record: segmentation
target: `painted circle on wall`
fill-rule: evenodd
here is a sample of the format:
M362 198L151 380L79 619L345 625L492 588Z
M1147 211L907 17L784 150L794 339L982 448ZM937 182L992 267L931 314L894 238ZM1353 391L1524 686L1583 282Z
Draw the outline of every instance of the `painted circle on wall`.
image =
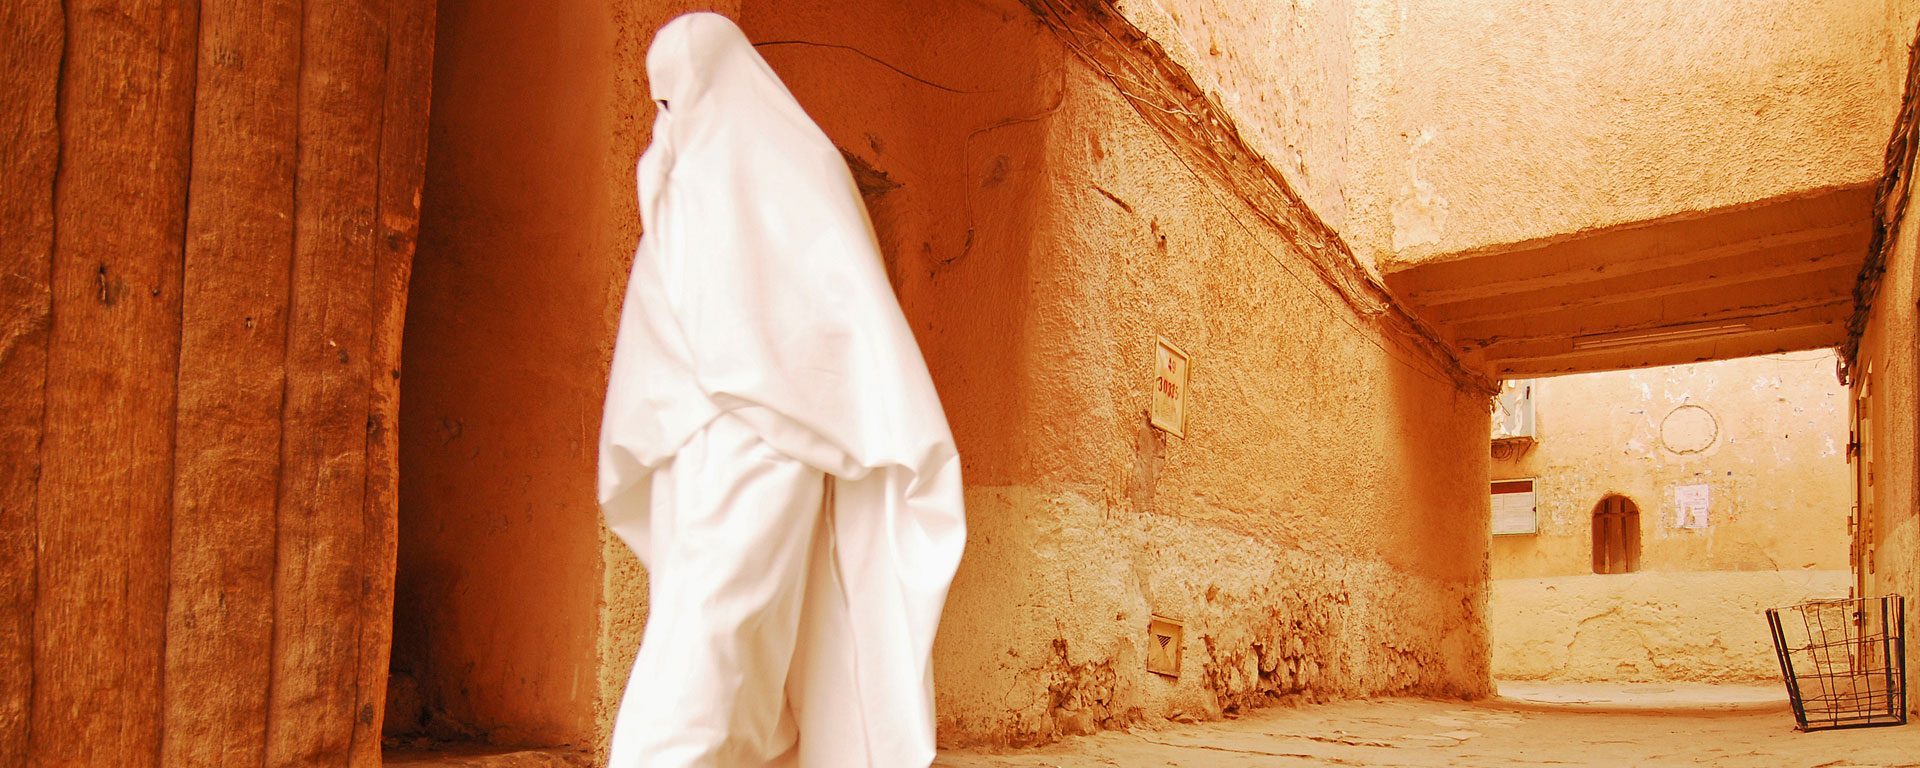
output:
M1716 417L1706 408L1693 404L1683 404L1673 409L1663 418L1660 428L1660 437L1663 447L1668 451L1679 454L1690 454L1704 452L1714 444L1718 436L1718 425Z

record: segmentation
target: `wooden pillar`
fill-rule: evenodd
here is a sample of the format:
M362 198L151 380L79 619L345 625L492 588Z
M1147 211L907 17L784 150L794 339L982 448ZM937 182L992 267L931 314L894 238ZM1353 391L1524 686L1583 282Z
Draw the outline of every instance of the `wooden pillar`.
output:
M53 242L53 186L59 146L56 106L64 21L55 0L23 0L0 4L0 32L6 33L0 49L0 766L19 766L28 752L29 722L34 673L34 597L37 587L37 479L39 475L51 309L50 285Z
M395 439L401 319L417 225L430 79L433 0L67 0L0 3L0 270L0 768L47 765L184 766L377 765L390 622L395 530Z

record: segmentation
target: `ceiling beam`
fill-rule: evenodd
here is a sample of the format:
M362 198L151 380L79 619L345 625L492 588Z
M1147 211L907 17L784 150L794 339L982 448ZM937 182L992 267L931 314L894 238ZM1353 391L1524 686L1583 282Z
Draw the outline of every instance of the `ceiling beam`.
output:
M1833 326L1840 329L1851 309L1851 299L1838 299L1819 304L1779 307L1739 314L1728 313L1717 317L1693 318L1667 324L1635 328L1603 329L1589 334L1507 338L1475 349L1484 353L1490 365L1497 368L1505 361L1533 358L1546 358L1584 353L1678 344L1777 332L1811 326ZM1592 341L1610 345L1603 348L1583 349L1583 345ZM1716 329L1727 329L1705 337L1696 333ZM1678 338L1664 340L1657 336L1663 333L1674 333ZM1646 335L1645 340L1631 340L1638 335ZM1610 343L1614 337L1622 339L1622 343Z
M1543 313L1513 320L1494 320L1454 324L1456 350L1467 351L1541 339L1566 338L1623 331L1646 330L1697 322L1745 319L1836 303L1851 303L1850 291L1857 268L1844 265L1793 279L1714 286L1661 296L1631 300L1566 311Z
M1491 367L1495 375L1504 378L1520 378L1681 364L1768 354L1834 347L1845 339L1844 327L1833 322L1808 325L1669 344L1630 348L1574 352L1558 355L1494 361Z
M1426 307L1421 312L1430 322L1442 324L1513 318L1549 312L1592 308L1615 303L1673 295L1710 287L1789 279L1842 267L1857 272L1871 236L1865 229L1813 243L1780 246L1755 253L1745 253L1664 270L1616 276L1586 284Z
M1615 228L1568 239L1413 266L1386 272L1386 280L1396 293L1416 306L1428 306L1571 286L1626 274L1653 271L1789 245L1811 243L1870 229L1871 188L1851 185L1817 196L1725 210L1698 217Z

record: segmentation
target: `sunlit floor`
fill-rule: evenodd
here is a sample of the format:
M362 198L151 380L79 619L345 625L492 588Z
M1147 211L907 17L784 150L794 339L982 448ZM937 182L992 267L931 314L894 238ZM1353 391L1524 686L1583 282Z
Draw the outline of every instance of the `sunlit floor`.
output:
M1586 766L1612 768L1632 766L1716 766L1770 768L1920 767L1920 725L1799 733L1785 701L1758 687L1716 691L1706 687L1642 686L1637 688L1522 686L1506 690L1509 698L1480 702L1393 699L1265 709L1235 720L1100 734L1073 739L1045 748L1004 753L951 752L935 763L943 768L1159 768L1166 766L1287 768L1292 766L1471 767L1494 766Z
M1186 725L1169 724L1074 738L1043 748L1002 752L949 750L936 761L936 768L1281 768L1331 766L1505 768L1515 766L1626 768L1673 766L1726 766L1732 768L1920 768L1920 725L1797 733L1782 689L1771 686L1718 686L1694 684L1587 685L1506 683L1500 699L1479 702L1391 699L1263 709L1234 720ZM597 768L588 754L566 750L536 751L482 750L446 752L391 752L387 764L396 768Z

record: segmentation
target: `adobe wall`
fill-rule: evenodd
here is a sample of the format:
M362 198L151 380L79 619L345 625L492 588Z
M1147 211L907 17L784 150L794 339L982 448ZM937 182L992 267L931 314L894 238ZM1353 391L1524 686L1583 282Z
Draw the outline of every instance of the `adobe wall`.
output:
M1494 460L1493 479L1535 478L1539 534L1495 536L1492 545L1493 670L1498 678L1604 681L1762 681L1779 675L1761 611L1818 598L1845 597L1852 583L1846 565L1853 476L1847 461L1848 393L1835 378L1835 354L1823 351L1533 380L1538 444L1514 458ZM1638 573L1599 575L1591 572L1592 511L1609 494L1625 495L1640 508L1641 559ZM1705 528L1680 526L1677 490L1705 485L1709 504Z
M1865 491L1862 506L1870 508L1866 530L1858 543L1867 548L1861 567L1867 595L1901 594L1907 596L1907 669L1920 668L1920 644L1914 641L1920 591L1920 505L1915 502L1920 489L1920 353L1915 341L1920 331L1915 302L1920 300L1920 202L1909 196L1903 210L1887 211L1898 222L1865 326L1853 372L1852 394L1864 403L1863 415L1870 420L1870 445L1863 456L1871 465L1875 483ZM1920 17L1920 3L1889 2L1900 44L1914 39L1915 19ZM1907 62L1896 57L1888 63L1888 70L1907 76ZM1920 96L1910 79L1904 98L1910 107ZM1910 157L1904 167L1890 167L1911 177L1916 169ZM1920 697L1909 695L1909 708L1920 713Z
M1326 0L1304 3L1262 3L1255 13L1246 4L1229 0L1127 0L1117 3L1120 12L1149 34L1235 117L1250 143L1274 165L1328 225L1346 234L1351 197L1360 192L1351 182L1365 144L1356 145L1350 135L1376 120L1366 99L1379 72L1362 69L1369 61L1361 50L1369 42L1361 9L1369 0Z
M1493 461L1493 479L1536 478L1539 534L1495 537L1492 548L1495 579L1591 574L1590 524L1593 506L1609 493L1627 496L1641 509L1642 571L1844 570L1852 477L1846 455L1848 436L1846 389L1836 381L1834 353L1819 350L1679 366L1534 379L1538 444L1515 458ZM1676 489L1706 484L1710 507L1706 529L1677 527Z
M1916 443L1916 425L1920 423L1920 377L1916 377L1916 334L1920 334L1915 308L1920 295L1915 264L1920 255L1920 210L1909 200L1904 223L1891 256L1862 342L1855 392L1863 380L1872 388L1866 401L1871 423L1873 447L1867 454L1876 480L1868 492L1874 520L1862 543L1871 548L1864 560L1866 595L1898 594L1907 596L1908 669L1920 669L1914 633L1920 597L1920 509L1915 495L1920 489L1915 473L1920 451ZM1915 697L1909 697L1910 706L1920 713Z
M1817 599L1845 597L1852 582L1846 570L1798 570L1794 571L1656 571L1609 575L1594 574L1494 580L1490 602L1491 633L1494 640L1494 674L1498 679L1591 682L1692 682L1780 684L1780 668L1763 611Z

